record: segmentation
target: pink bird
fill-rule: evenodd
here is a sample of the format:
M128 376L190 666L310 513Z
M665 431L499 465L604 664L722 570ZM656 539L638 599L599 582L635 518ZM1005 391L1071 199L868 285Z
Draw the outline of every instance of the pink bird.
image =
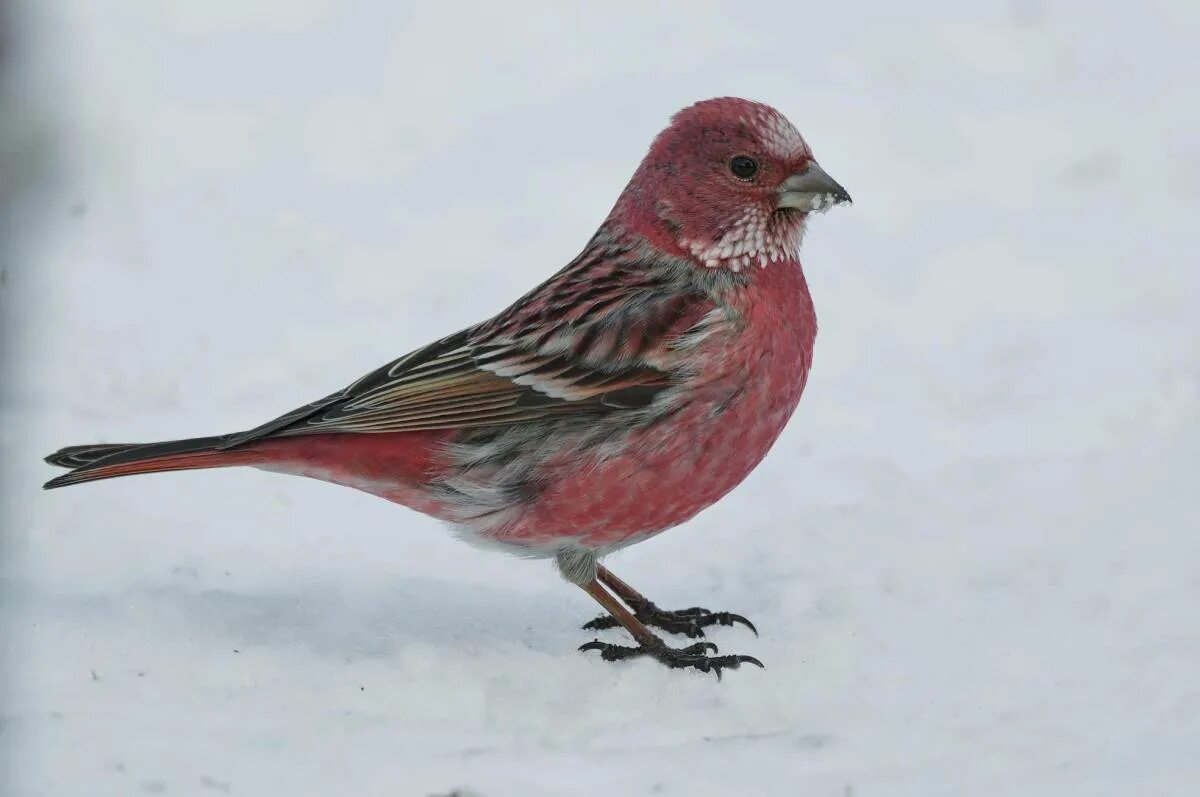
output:
M607 218L583 250L567 266L494 317L395 360L339 391L245 432L146 444L101 444L67 447L47 457L48 463L73 469L44 485L52 488L130 474L242 465L325 480L369 492L448 522L466 540L529 557L553 558L563 578L587 591L608 613L584 628L624 627L634 638L632 647L591 640L579 649L599 651L607 662L647 655L670 667L716 672L759 660L746 655L723 655L708 641L677 649L649 630L649 625L698 639L710 625L752 624L740 615L697 608L663 611L599 563L604 555L681 524L735 488L764 458L798 404L812 361L817 318L797 254L809 214L850 200L848 193L817 164L806 141L786 118L766 104L720 97L682 109L656 139Z

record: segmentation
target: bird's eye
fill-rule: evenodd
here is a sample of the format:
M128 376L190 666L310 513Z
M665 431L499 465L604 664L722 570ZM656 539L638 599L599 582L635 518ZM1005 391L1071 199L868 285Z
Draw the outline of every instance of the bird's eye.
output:
M748 180L754 177L758 170L758 163L752 158L744 155L740 155L732 158L729 164L730 171L738 178L742 180Z

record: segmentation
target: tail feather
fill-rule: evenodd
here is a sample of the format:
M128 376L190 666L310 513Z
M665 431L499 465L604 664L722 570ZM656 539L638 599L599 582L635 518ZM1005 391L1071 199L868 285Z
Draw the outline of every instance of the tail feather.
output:
M66 447L45 458L48 463L74 469L70 472L47 482L43 488L50 489L75 484L133 474L252 464L262 456L250 449L218 449L227 436L215 436L144 444L100 444Z
M77 469L91 464L112 453L137 447L140 444L112 443L110 444L96 444L69 446L61 449L45 457L44 460L49 464L70 469Z

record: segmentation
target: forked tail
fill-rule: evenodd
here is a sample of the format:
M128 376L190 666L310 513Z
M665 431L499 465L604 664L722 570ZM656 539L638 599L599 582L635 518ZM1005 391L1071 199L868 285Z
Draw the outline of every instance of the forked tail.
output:
M228 436L214 436L143 444L100 444L69 446L46 457L45 461L53 465L73 469L68 473L51 480L44 485L45 489L134 474L253 464L261 460L261 455L250 449L238 448L221 450L219 446L227 440Z

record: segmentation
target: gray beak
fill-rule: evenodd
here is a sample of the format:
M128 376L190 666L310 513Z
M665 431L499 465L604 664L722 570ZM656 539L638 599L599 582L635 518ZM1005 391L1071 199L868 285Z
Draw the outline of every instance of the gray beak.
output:
M790 208L806 212L820 212L839 204L852 202L848 192L816 163L812 162L804 171L790 176L783 181L778 190L777 208Z

